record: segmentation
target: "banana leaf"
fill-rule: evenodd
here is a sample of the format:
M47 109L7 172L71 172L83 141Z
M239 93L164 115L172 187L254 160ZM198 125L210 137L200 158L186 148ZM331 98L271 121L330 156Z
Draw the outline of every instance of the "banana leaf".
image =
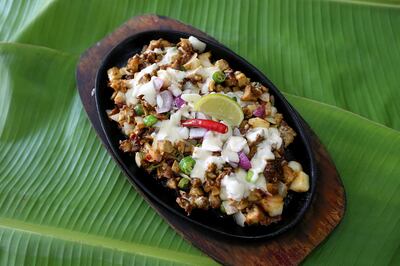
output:
M400 4L396 1L273 1L78 1L44 0L23 1L3 0L0 4L0 200L0 265L175 265L212 265L216 263L184 240L163 221L134 190L101 145L85 114L77 93L74 74L80 53L134 15L151 12L172 17L202 29L253 63L271 78L317 133L331 154L345 184L348 203L346 217L330 237L305 260L305 264L331 265L400 264L400 195L400 106L397 102L400 95Z

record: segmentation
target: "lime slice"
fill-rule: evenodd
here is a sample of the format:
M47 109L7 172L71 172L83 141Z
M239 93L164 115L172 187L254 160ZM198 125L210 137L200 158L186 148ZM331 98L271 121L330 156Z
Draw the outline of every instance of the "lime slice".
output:
M197 101L194 107L196 111L202 112L213 117L217 119L222 120L233 126L239 126L243 120L244 116L243 112L239 104L234 100L226 95L220 94L214 93L216 94L211 94L203 96L200 100Z

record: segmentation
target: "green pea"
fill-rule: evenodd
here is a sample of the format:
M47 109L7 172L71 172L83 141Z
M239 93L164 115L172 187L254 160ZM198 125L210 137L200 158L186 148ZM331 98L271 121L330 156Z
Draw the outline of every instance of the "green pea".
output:
M246 178L245 178L247 182L252 182L253 177L254 173L251 169L250 171L247 172Z
M212 78L216 83L223 83L221 82L225 81L226 76L225 75L222 71L217 71L213 73Z
M196 162L195 161L191 156L189 156L182 158L182 159L179 163L179 167L182 172L188 175L189 175L191 171L192 171L194 166Z
M158 119L153 115L150 115L146 116L143 120L143 121L145 125L146 126L150 127L154 125L154 124L158 122Z
M178 186L179 188L184 189L188 188L188 187L190 183L190 179L188 178L183 178L179 180Z
M144 114L143 106L141 104L137 104L134 108L135 114L139 116Z

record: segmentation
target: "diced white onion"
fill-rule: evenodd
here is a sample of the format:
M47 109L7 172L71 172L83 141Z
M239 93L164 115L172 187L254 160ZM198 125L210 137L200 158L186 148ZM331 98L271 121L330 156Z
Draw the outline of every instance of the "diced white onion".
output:
M154 77L153 79L152 77L152 81L156 90L158 91L162 88L164 83L163 79L162 79L158 77Z
M239 226L244 227L244 225L246 218L244 214L243 213L239 211L240 212L235 213L233 216L233 217L235 221Z
M204 137L205 133L206 135L207 130L203 128L191 128L189 131L189 138L192 139L200 138Z
M142 157L141 159L141 154L140 152L136 152L135 155L135 161L138 167L142 166L141 165L141 163Z
M203 52L205 50L206 46L206 44L195 37L194 36L190 36L188 39L191 44L195 50L200 51L198 52Z
M189 102L194 104L195 103L202 98L201 97L199 94L182 94L181 97L184 101Z
M269 102L270 98L270 96L268 92L264 92L266 93L263 93L260 97L261 100L265 102Z
M230 202L226 201L223 201L222 204L224 208L227 215L231 215L237 212L238 211L236 207L235 207L228 203Z

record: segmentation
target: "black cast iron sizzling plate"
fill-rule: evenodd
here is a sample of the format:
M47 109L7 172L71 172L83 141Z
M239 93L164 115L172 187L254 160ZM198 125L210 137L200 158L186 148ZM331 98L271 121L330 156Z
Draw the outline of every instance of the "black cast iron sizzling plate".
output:
M192 34L168 30L158 30L141 32L127 38L112 49L103 61L97 73L95 89L97 110L103 130L118 163L128 174L128 179L135 187L151 197L168 210L187 220L200 226L205 229L224 236L246 239L266 239L282 233L294 227L301 219L311 203L315 189L317 174L316 166L309 140L309 136L305 133L301 119L297 113L268 78L245 60L221 44ZM206 51L211 51L213 59L225 59L234 70L240 70L253 81L258 81L268 87L271 94L275 96L275 106L283 115L285 120L298 134L294 141L286 152L287 158L299 161L310 178L310 188L308 192L304 193L289 192L286 199L281 221L267 226L251 226L241 227L236 224L231 217L222 217L213 211L194 210L188 217L175 201L175 192L164 187L154 178L141 169L137 167L133 157L119 150L119 141L126 138L119 130L116 123L108 119L106 109L112 109L114 105L111 99L112 89L107 86L107 70L114 66L122 67L131 56L141 51L143 46L147 44L152 40L162 38L174 43L179 42L179 38L188 38L191 34L207 44Z

